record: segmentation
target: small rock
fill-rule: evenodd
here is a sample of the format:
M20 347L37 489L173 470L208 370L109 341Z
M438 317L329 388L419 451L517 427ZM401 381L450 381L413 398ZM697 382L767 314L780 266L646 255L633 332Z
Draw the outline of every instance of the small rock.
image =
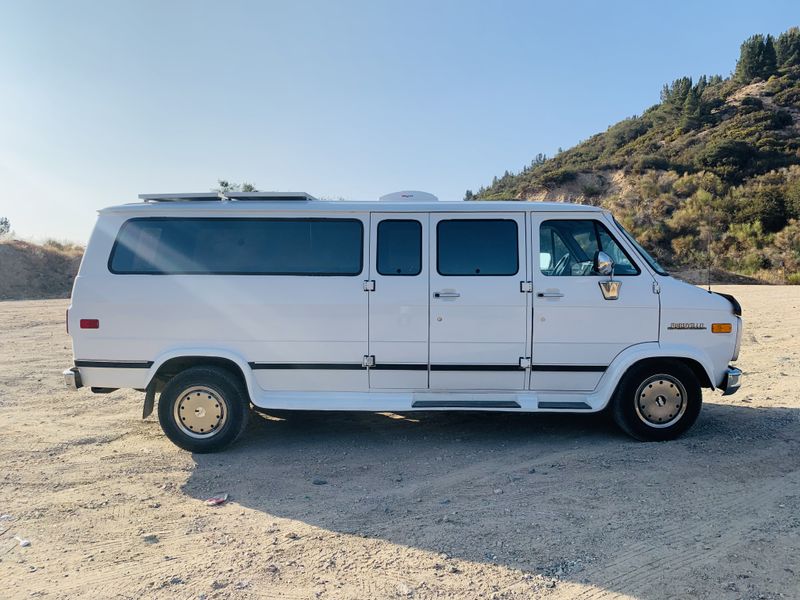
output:
M413 590L406 584L401 582L397 584L397 591L398 595L403 596L409 597L413 596Z
M325 485L327 484L327 480L317 478L312 480L312 484L315 485Z
M503 494L503 490L499 488L497 488L493 490L493 493L497 495L502 494Z
M556 582L552 580L546 583L546 587L551 588L555 588L556 586Z
M451 502L450 499L444 499L440 501L440 504L445 505L450 503Z
M536 471L535 467L531 467L528 471L529 474L533 474L537 472Z
M14 539L18 541L20 547L27 547L31 546L31 542L29 540L21 538L18 536L14 536Z
M285 539L296 540L300 537L297 533L293 532L289 532L284 535Z
M172 585L176 585L183 584L184 582L185 581L181 578L177 576L170 578L169 583Z
M158 543L159 539L157 535L153 534L143 535L142 539L145 543L152 544Z

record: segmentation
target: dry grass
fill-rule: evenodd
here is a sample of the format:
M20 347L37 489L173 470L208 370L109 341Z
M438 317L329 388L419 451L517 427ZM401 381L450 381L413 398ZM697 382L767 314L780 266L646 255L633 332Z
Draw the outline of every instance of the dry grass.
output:
M19 240L0 240L0 300L26 299L65 298L70 296L72 284L77 272L84 249L77 245L50 240L41 245Z

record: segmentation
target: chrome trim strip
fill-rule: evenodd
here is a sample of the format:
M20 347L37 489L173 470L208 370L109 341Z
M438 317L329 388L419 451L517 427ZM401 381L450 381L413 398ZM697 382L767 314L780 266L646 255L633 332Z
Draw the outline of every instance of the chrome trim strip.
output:
M522 408L516 401L502 401L480 400L476 401L458 400L417 400L412 403L412 408Z
M75 360L74 363L76 367L92 368L118 368L141 369L149 369L154 364L153 361L117 361L95 360Z
M591 406L584 402L553 401L544 401L538 402L537 407L540 409L562 409L585 410L590 410Z
M531 366L532 371L543 372L604 372L607 370L607 366L595 365L553 365L535 364Z

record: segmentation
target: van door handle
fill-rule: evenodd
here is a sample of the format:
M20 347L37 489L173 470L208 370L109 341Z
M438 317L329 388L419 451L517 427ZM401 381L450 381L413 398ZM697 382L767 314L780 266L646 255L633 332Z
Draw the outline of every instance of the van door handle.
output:
M564 297L564 294L559 292L539 292L538 294L537 292L537 297L544 298L559 298Z
M434 292L434 295L433 293L434 298L456 298L460 297L460 293L456 292Z

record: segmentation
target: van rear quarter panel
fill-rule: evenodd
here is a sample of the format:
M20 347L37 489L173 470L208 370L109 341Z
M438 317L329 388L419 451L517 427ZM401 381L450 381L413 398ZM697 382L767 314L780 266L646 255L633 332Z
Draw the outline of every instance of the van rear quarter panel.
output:
M187 348L206 347L229 351L248 361L270 363L360 363L367 350L367 296L362 287L363 275L322 277L239 275L116 275L108 270L108 258L118 230L127 217L111 213L101 215L87 249L87 254L75 283L69 316L75 360L152 361L165 353ZM148 369L103 369L82 367L86 386L144 387ZM314 381L300 380L297 370L256 371L255 378L263 387L274 390L317 389ZM330 391L368 389L366 374L362 369L325 372L324 387ZM78 321L87 318L100 320L100 329L81 330Z

